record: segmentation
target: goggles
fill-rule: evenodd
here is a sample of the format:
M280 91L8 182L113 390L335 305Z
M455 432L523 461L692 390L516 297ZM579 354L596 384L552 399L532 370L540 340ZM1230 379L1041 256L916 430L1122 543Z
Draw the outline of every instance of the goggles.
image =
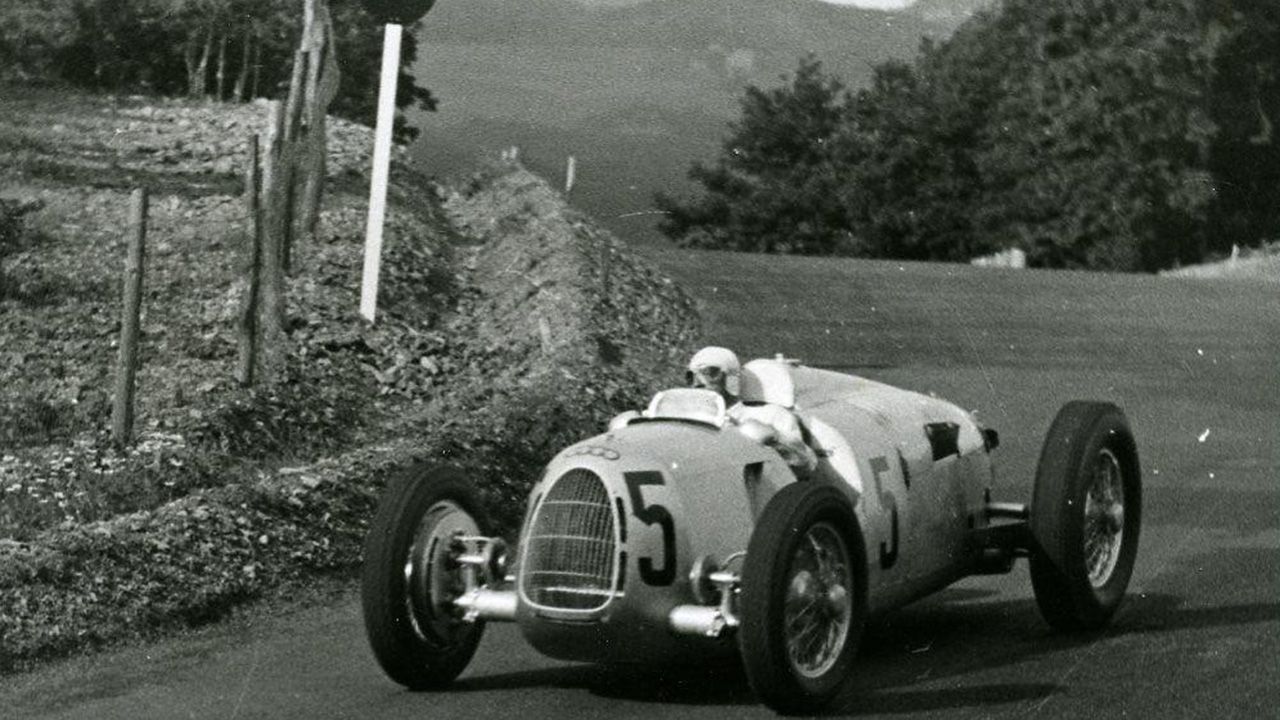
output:
M695 388L714 389L718 389L723 386L727 374L720 368L716 366L705 366L692 369L686 372L686 380L688 385Z

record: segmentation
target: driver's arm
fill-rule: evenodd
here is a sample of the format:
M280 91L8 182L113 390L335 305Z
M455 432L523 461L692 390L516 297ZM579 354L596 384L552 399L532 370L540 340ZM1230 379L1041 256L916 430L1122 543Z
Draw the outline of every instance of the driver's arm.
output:
M778 412L771 418L773 426L777 434L777 443L779 451L790 465L801 467L807 470L813 470L817 464L817 455L804 440L803 433L798 420L793 413L779 407Z
M738 405L733 408L730 414L734 421L741 424L748 420L760 423L768 427L771 432L766 443L777 451L789 465L813 471L817 464L817 456L804 440L803 432L797 419L792 412L776 405Z

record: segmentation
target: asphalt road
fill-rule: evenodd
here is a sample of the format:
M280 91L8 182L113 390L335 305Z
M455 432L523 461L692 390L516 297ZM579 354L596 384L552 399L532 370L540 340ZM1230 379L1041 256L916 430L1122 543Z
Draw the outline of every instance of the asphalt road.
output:
M1280 285L897 264L668 253L657 257L702 302L708 339L753 355L779 352L956 400L1000 431L998 499L1027 500L1040 443L1058 405L1072 398L1112 399L1126 409L1137 436L1144 470L1144 526L1130 595L1109 630L1091 639L1057 636L1038 618L1023 565L1007 576L970 579L891 616L871 630L860 651L856 678L832 714L874 717L1278 717L1280 682ZM735 666L623 672L546 660L527 647L513 626L491 626L473 664L450 692L409 694L382 677L365 645L356 595L348 591L325 603L280 614L257 614L185 637L66 661L0 682L0 718L347 718L766 717Z

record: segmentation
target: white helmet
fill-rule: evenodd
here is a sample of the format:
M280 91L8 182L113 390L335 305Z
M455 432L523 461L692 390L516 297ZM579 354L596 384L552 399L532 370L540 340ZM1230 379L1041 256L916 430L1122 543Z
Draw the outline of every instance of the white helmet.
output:
M765 403L777 405L792 410L795 405L795 388L788 363L770 359L757 359L748 362L741 372L741 400L745 403Z
M723 376L725 392L735 397L739 395L741 368L737 355L731 350L716 346L707 346L695 353L688 364L687 381L693 386L697 380L700 386L705 386L706 380L714 380L718 376Z

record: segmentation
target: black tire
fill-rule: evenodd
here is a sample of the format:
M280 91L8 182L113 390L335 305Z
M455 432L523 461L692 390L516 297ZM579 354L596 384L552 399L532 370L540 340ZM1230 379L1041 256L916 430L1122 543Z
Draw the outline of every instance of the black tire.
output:
M848 681L866 620L867 575L861 529L848 499L834 486L804 481L786 486L766 505L751 536L741 577L739 647L749 684L762 702L781 714L811 714L828 704ZM845 631L835 630L835 648L829 652L817 651L825 659L819 667L804 669L789 647L788 619L793 621L811 611L818 615L815 625L826 626L827 632L840 625L840 617L848 617ZM834 570L825 580L803 566L817 563L811 548L820 543L843 550L844 571ZM841 575L846 603L829 581ZM811 598L803 613L794 609L807 595Z
M1070 632L1094 631L1106 626L1122 602L1134 567L1141 523L1141 475L1136 443L1122 410L1111 403L1074 401L1062 407L1047 434L1038 464L1031 507L1030 526L1034 540L1030 557L1030 572L1036 600L1043 617L1055 629Z
M454 680L468 664L480 640L484 624L463 622L447 603L461 582L457 566L447 562L444 536L456 529L486 535L488 528L477 495L460 471L453 468L422 466L414 467L387 486L365 542L362 576L362 606L367 637L378 663L391 679L413 690L439 689ZM407 574L406 567L411 563L420 570Z

